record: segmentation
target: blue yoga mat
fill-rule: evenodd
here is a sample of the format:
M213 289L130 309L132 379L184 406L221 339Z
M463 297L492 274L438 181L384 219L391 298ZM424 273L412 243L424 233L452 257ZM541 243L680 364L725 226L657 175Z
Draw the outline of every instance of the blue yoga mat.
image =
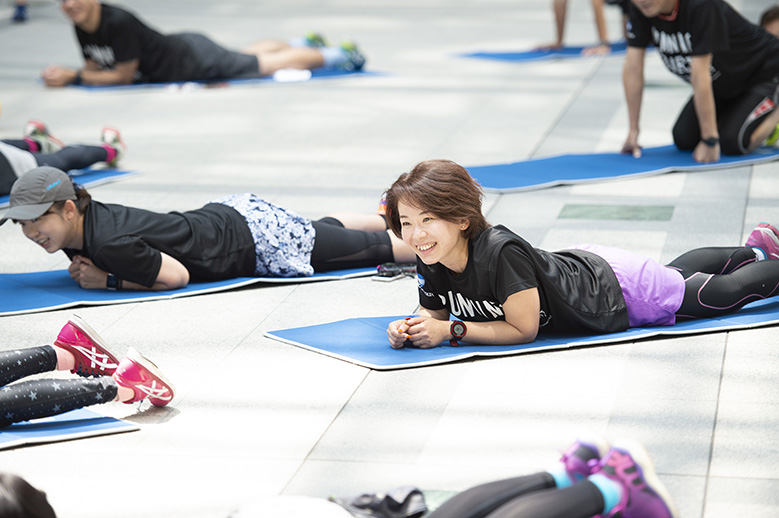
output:
M441 364L478 357L500 357L532 352L633 341L656 336L682 335L758 327L779 323L779 300L771 299L751 304L737 312L724 317L680 322L673 326L648 327L630 329L624 332L590 336L543 335L530 344L499 346L481 346L462 343L457 348L447 344L431 349L405 348L393 350L389 345L386 332L389 323L407 316L360 318L355 318L318 325L266 332L267 337L376 370L392 370Z
M309 277L244 277L214 282L192 283L181 289L164 291L100 290L89 290L83 289L71 279L66 270L9 274L0 274L0 316L40 312L82 305L104 305L176 298L224 291L258 283L298 283L345 279L375 275L376 268L362 268L358 269L339 270L325 273L317 273Z
M487 191L514 192L540 189L560 185L600 181L659 174L671 172L707 170L740 166L773 161L779 159L779 148L761 148L749 155L723 156L719 162L703 164L694 161L691 152L680 151L673 145L642 149L642 158L635 158L631 155L616 153L582 154L562 155L538 159L533 159L511 163L468 167L468 171Z
M113 169L84 169L82 170L72 170L68 172L75 182L87 188L120 180L139 173L135 171L125 171ZM0 209L9 206L9 195L2 195L0 198Z
M154 83L138 83L127 85L70 85L68 87L91 91L133 90L173 88L177 87L182 89L193 88L218 88L233 85L243 85L261 83L282 83L286 82L295 83L304 82L312 80L326 79L349 76L371 76L380 75L380 73L371 71L350 71L320 68L311 70L311 78L303 81L294 80L286 81L277 80L272 76L253 78L207 81L172 82Z
M514 62L524 62L579 58L584 58L591 57L582 55L582 51L589 47L579 46L566 46L560 49L536 50L509 52L494 52L484 51L460 54L461 57ZM623 41L611 43L611 55L620 55L625 53L627 44Z
M118 419L101 415L88 409L83 408L55 416L13 424L0 430L0 450L44 443L56 442L96 436L135 431L141 429L138 425Z

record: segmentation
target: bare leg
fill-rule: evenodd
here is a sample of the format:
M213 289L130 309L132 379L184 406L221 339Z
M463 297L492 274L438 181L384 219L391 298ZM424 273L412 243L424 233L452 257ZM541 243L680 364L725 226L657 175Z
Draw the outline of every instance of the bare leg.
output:
M342 223L345 228L360 230L368 232L379 232L387 230L387 226L383 216L376 214L370 214L351 212L340 212L327 215Z
M394 235L391 231L387 230L391 240L394 261L397 263L416 263L416 255L413 249L403 241Z
M285 68L304 69L309 69L318 68L324 66L324 58L321 52L315 48L302 47L298 48L286 48L274 52L264 53L255 53L259 61L260 75L264 76L271 75L277 71Z
M765 119L755 130L751 135L749 147L747 151L752 152L764 142L773 132L779 122L779 109L776 109L768 115Z
M248 54L253 54L257 55L275 52L290 48L290 45L286 42L279 40L262 40L253 43L241 50L241 52Z

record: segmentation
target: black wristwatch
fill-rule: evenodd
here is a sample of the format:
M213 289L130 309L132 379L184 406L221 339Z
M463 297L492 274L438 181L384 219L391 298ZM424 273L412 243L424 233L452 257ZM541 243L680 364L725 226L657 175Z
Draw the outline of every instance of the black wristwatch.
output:
M121 289L122 283L121 279L117 278L115 275L108 273L106 281L106 288L110 290L116 290Z
M450 341L450 345L455 347L458 346L458 340L462 339L465 335L467 331L467 328L464 322L460 321L452 321L450 328L450 334L454 337Z
M717 145L719 142L719 138L717 137L707 137L709 138L702 139L701 142L705 144L705 145L709 147L713 147Z

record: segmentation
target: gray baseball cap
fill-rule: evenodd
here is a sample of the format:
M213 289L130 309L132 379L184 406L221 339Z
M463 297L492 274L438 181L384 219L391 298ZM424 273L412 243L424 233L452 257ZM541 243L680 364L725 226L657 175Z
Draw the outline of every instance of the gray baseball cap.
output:
M56 168L47 166L42 166L31 170L15 181L10 192L10 208L0 220L0 225L4 224L8 219L23 220L29 220L37 218L46 212L54 202L69 200L77 201L73 183L66 173Z

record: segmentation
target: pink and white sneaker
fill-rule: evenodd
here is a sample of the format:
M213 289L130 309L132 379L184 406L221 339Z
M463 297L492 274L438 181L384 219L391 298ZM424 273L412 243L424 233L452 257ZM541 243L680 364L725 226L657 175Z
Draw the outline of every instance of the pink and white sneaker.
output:
M95 376L112 375L118 366L119 362L117 358L104 343L101 337L83 320L78 315L74 315L63 327L54 342L55 346L66 350L73 354L76 360L76 365L71 372L84 377Z
M745 245L749 247L760 249L765 255L767 259L779 259L779 230L773 226L767 223L760 223L751 233L746 241Z
M175 391L171 383L166 379L157 366L133 348L129 348L127 355L120 363L114 375L114 379L118 385L128 388L132 388L134 392L134 397L124 403L130 403L147 399L153 406L165 406L174 398Z
M40 153L48 154L55 153L65 146L63 142L52 135L43 121L35 120L29 120L26 124L23 131L24 137L34 140L39 146Z
M109 127L104 127L101 132L100 141L104 146L108 146L114 150L114 156L107 161L107 164L112 167L116 167L118 163L122 158L126 152L126 145L122 139L121 134L117 129Z

